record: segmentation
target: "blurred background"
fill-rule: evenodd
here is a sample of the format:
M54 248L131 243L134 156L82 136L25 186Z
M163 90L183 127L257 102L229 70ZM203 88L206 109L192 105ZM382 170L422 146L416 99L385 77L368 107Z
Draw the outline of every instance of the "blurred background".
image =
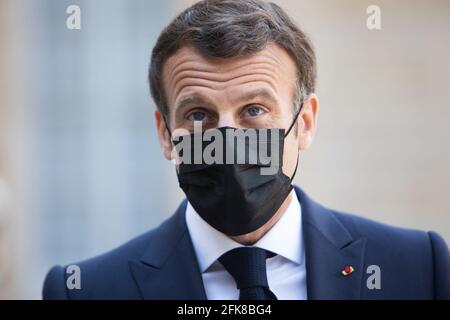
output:
M151 50L161 29L184 8L195 1L101 0L0 0L0 299L39 299L45 274L52 265L71 263L102 253L157 225L174 211L183 197L172 164L163 159L156 137L153 116L154 104L148 92L146 76ZM317 135L313 148L301 154L299 169L295 181L316 200L329 207L352 212L393 225L437 231L450 243L450 40L450 2L446 0L389 0L317 0L289 1L277 1L311 37L316 47L319 68L317 93L321 102ZM68 5L78 5L81 9L81 30L69 30L66 25ZM381 30L369 30L366 26L368 5L377 5L381 10Z

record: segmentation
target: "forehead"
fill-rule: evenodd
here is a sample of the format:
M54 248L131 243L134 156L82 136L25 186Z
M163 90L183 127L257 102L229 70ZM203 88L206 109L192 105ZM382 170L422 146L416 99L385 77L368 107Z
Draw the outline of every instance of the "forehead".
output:
M231 91L245 87L263 86L276 95L288 94L292 96L297 77L297 69L294 61L284 49L275 44L269 44L266 48L254 54L250 55L227 58L218 58L206 57L190 46L185 46L181 48L173 55L167 59L163 66L163 82L167 101L170 106L185 92L197 89L209 89L216 92Z

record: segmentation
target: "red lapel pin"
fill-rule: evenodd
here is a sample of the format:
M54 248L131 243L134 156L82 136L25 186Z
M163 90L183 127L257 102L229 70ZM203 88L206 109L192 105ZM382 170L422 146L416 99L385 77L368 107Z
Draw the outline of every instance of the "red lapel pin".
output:
M345 266L343 270L341 271L341 275L346 276L352 273L353 273L354 269L352 266Z

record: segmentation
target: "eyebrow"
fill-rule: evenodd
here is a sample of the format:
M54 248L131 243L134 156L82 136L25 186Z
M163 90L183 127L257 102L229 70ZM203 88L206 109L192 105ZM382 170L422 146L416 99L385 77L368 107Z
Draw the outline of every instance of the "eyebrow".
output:
M266 99L274 103L278 102L277 101L275 97L269 90L262 88L261 89L257 89L252 91L246 92L244 94L236 96L236 97L232 99L236 102L247 102L252 100L256 98L261 98Z
M189 95L180 99L175 105L174 111L179 111L177 110L182 109L190 105L200 105L206 107L212 107L212 104L210 103L200 95L196 94L192 95Z
M175 105L174 111L176 112L191 105L195 105L204 107L213 108L213 104L209 102L201 95L194 93L193 95L189 95L181 98ZM246 92L243 94L235 97L233 103L243 102L247 102L259 97L260 98L266 99L272 102L272 103L276 103L277 101L273 94L269 90L265 89L257 89L252 91Z

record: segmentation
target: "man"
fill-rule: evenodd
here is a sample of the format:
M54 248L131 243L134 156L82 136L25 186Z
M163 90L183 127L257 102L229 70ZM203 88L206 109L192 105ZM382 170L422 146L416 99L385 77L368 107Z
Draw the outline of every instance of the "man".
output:
M65 267L57 266L50 270L45 282L42 296L46 299L352 299L450 299L450 256L444 240L435 233L396 228L325 208L312 200L298 187L292 189L291 182L297 167L299 152L308 149L314 138L319 102L315 92L316 67L314 51L308 38L277 5L256 0L210 0L197 3L180 14L161 34L153 51L149 73L151 92L158 108L155 115L159 140L166 160L174 160L175 132L181 129L190 134L199 122L202 127L201 133L230 131L234 133L255 128L258 143L278 142L272 150L281 152L279 165L275 174L263 177L260 162L247 167L239 164L191 165L178 162L177 171L180 184L187 196L174 215L157 228L108 253L77 264L81 272L81 289L71 290L65 285L68 275ZM281 138L262 139L260 135L265 127L273 134L281 134Z

